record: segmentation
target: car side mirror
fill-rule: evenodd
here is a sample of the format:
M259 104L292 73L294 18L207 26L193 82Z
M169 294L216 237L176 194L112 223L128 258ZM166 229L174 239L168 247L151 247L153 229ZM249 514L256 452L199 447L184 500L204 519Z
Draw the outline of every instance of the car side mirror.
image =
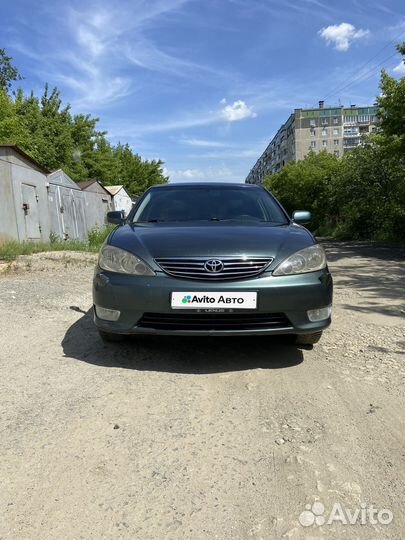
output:
M311 220L311 212L307 211L294 211L293 214L292 218L295 223L300 224L306 224L310 222Z
M107 213L107 222L113 224L121 225L124 221L123 211L112 211Z

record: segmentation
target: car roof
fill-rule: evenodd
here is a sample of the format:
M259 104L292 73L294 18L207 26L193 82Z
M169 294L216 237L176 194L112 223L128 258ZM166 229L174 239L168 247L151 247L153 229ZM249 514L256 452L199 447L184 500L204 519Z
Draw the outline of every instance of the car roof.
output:
M149 189L169 189L174 187L177 188L182 187L186 188L195 187L213 187L236 188L234 187L243 188L249 188L247 189L256 188L261 188L263 187L256 184L251 184L232 182L200 181L195 181L193 182L176 182L165 184L158 184L153 186Z

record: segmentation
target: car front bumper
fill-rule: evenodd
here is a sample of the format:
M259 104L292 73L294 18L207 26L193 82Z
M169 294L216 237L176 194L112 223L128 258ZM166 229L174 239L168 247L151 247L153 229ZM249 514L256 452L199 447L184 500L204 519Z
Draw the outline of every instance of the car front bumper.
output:
M112 273L96 268L93 284L93 302L97 306L120 311L120 318L116 321L108 321L94 316L95 323L98 328L107 332L123 334L202 335L224 335L303 334L317 332L329 326L331 318L315 322L309 320L307 311L332 305L333 280L327 269L300 275L274 277L269 273L254 279L240 281L208 283L204 281L184 280L171 277L161 272L154 276L141 277ZM172 314L180 311L171 309L170 300L172 291L180 291L186 293L191 291L238 292L257 291L257 308L253 313L260 314L284 314L288 320L285 325L275 328L217 329L167 329L143 327L138 324L145 313L164 314ZM190 313L206 313L206 310L180 310L185 317ZM234 310L235 314L247 313L247 310Z

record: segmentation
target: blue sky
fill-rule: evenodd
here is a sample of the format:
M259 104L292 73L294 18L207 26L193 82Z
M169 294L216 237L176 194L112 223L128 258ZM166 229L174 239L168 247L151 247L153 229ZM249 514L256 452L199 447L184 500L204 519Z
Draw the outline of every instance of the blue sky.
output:
M405 76L405 69L394 49L395 43L405 40L405 5L403 0L342 0L335 2L328 0L150 0L50 1L14 0L3 5L0 47L5 47L24 76L23 88L41 93L45 82L60 87L65 102L71 102L74 112L84 112L100 117L100 127L108 131L111 142L128 142L142 157L163 159L171 181L212 179L242 182L252 166L281 124L296 107L315 107L320 99L326 99L326 105L372 104L378 91L379 70L383 67L394 76Z

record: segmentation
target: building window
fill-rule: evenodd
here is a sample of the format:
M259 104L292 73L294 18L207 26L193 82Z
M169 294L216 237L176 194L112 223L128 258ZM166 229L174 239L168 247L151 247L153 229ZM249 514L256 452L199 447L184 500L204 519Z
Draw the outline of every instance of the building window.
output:
M316 134L316 130L312 128L310 131L311 136L315 136Z
M334 139L334 145L337 146L339 145L339 140L338 139Z
M328 125L328 121L325 119L324 118L321 122L322 126L326 126Z
M328 130L324 128L322 131L322 136L327 136L328 134Z
M334 128L333 131L333 135L339 135L339 130L338 128Z
M333 123L336 124L340 123L339 122L339 118L335 117L333 119Z
M327 147L328 143L328 141L327 140L323 140L322 142L322 146L325 147Z
M348 127L344 128L344 134L347 135L358 135L359 131L359 128L357 127Z
M334 153L335 156L338 157L339 157L339 150L335 150Z
M316 121L314 120L310 120L310 125L311 127L315 127L316 125Z
M316 148L316 141L311 141L311 148Z

